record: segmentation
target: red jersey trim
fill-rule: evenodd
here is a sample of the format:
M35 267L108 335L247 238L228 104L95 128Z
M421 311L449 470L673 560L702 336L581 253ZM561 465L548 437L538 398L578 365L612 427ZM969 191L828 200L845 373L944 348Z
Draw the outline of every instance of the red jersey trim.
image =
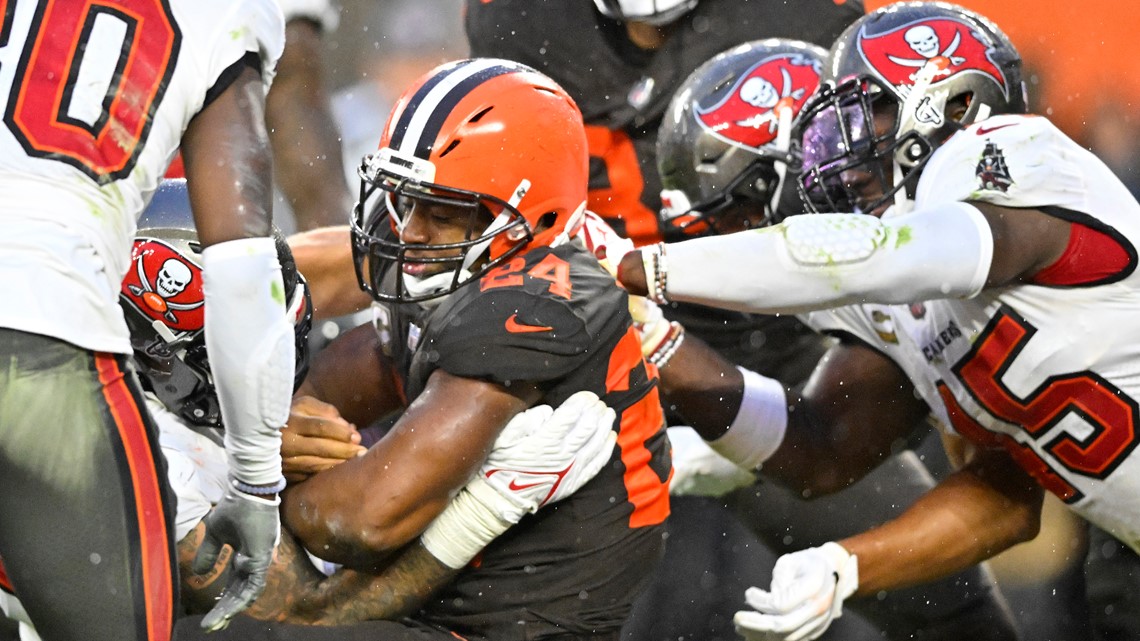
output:
M1124 244L1122 239L1080 223L1075 222L1071 224L1069 241L1065 251L1057 261L1032 276L1031 282L1039 285L1068 287L1093 285L1116 280L1130 272L1134 264L1134 256Z

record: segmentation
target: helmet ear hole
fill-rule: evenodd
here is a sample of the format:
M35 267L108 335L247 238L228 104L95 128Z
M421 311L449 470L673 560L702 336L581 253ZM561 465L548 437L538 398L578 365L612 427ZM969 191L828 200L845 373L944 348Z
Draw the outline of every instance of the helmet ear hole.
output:
M548 212L540 217L533 233L537 235L553 226L557 219L557 212Z

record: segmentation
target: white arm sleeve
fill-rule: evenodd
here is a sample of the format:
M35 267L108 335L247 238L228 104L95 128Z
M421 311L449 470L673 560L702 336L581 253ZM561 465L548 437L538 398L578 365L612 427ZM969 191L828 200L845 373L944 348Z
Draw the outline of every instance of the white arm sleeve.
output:
M993 243L991 228L977 207L953 201L884 220L861 214L815 214L790 217L781 224L764 229L698 239L665 245L666 272L665 295L669 300L696 303L755 313L795 313L857 303L893 304L952 297L972 297L983 288L992 261Z
M225 431L225 445L233 478L250 485L269 485L281 480L280 429L287 420L293 383L295 362L293 330L287 319L283 281L273 238L247 238L216 244L203 250L203 286L205 298L205 336L211 372L216 388Z

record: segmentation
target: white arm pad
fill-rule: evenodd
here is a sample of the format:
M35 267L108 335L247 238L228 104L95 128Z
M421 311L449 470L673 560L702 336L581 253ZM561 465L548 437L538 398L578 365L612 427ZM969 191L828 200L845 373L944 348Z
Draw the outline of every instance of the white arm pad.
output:
M216 244L203 250L203 286L205 298L205 337L211 372L216 388L225 431L225 445L233 478L250 485L269 485L281 480L280 429L287 421L293 384L295 362L293 330L287 319L283 281L273 238L247 238Z
M744 393L738 413L726 433L708 444L713 450L746 470L755 470L780 447L786 432L788 416L785 390L780 382L738 366L737 368L744 377Z
M991 228L978 209L962 202L946 203L884 220L862 214L812 214L792 217L773 227L670 244L665 247L667 274L665 293L668 299L757 313L794 313L858 303L892 304L976 295L984 285L992 261L993 243Z

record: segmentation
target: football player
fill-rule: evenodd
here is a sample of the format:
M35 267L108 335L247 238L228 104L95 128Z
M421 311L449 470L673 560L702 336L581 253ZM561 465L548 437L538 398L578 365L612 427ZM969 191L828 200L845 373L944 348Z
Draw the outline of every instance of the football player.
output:
M148 407L155 420L171 486L178 498L174 530L181 562L183 607L190 613L207 611L232 575L223 561L206 572L195 573L190 565L204 539L203 519L224 494L227 484L223 432L216 391L209 374L209 357L203 334L203 300L200 245L195 232L184 180L165 180L140 218L130 268L119 295L131 333L134 356ZM254 617L329 625L355 612L357 601L384 597L383 604L369 603L368 612L376 618L393 618L405 614L456 572L419 546L411 546L378 576L344 570L326 579L317 573L304 552L286 532L267 576L267 589L247 612ZM599 400L578 396L553 413L544 405L517 415L498 438L484 468L527 457L530 464L561 470L585 468L563 476L551 475L539 485L563 495L572 492L599 470L611 455L613 413ZM295 385L300 383L307 371L307 336L313 315L307 283L300 275L284 236L274 233L288 305L286 315L294 329L296 349ZM319 422L319 430L353 429L328 408L308 397L297 398L283 441L286 474L306 475L305 464L290 456L289 436L297 421ZM0 592L0 608L24 625L22 641L40 639L22 615L19 602ZM374 638L391 626L375 625L338 630L341 639ZM193 617L178 623L176 639L200 638L203 634ZM158 306L153 294L168 279L178 279L180 291ZM281 638L309 639L312 629L273 624ZM494 482L480 489L504 492L515 501L528 497L509 489L510 482ZM255 623L239 616L232 633L240 637ZM547 449L564 440L582 445ZM460 492L462 498L478 491L473 486ZM319 569L329 568L314 557ZM501 522L503 530L514 522Z
M899 3L874 12L854 24L834 45L822 90L801 116L804 163L801 189L819 214L795 217L762 231L694 240L624 257L619 271L625 284L660 299L677 299L761 312L811 312L809 323L846 339L828 352L800 398L785 398L781 389L757 395L770 417L725 434L738 444L763 442L775 450L764 469L821 492L858 478L914 420L931 411L950 432L976 448L971 459L896 519L860 534L780 557L769 590L751 589L746 597L753 610L737 613L737 628L749 639L812 639L824 632L847 598L927 581L978 562L1037 534L1043 490L1054 492L1072 509L1134 549L1140 546L1136 455L1135 342L1128 330L1140 300L1135 267L1140 205L1102 163L1043 118L1027 114L1019 55L1002 32L983 16L943 3Z
M425 539L428 548L461 569L455 581L417 613L416 621L440 630L438 637L517 639L565 636L615 639L637 591L662 552L662 524L668 512L669 457L653 367L644 363L623 292L589 252L571 239L585 209L588 159L580 111L558 84L522 64L494 59L469 59L437 67L405 92L390 115L378 150L361 165L361 193L352 226L353 251L361 286L378 301L376 325L358 328L337 339L317 359L301 391L332 404L352 423L364 425L389 412L400 412L389 431L365 454L314 475L287 492L283 515L292 532L321 557L356 568L372 568L419 534L470 476L507 420L537 402L556 405L580 390L593 391L617 411L612 458L595 479L561 504L528 517L485 549L473 565L448 549L467 546L482 529L451 527ZM515 488L523 490L560 471L534 469L519 460ZM391 390L392 369L399 371L399 388Z
M738 45L700 66L681 86L665 115L659 132L657 158L663 185L662 225L671 239L725 233L772 224L803 209L788 169L796 164L791 139L791 121L816 90L827 51L796 41L771 39ZM766 482L728 494L725 499L738 517L773 550L789 551L829 540L888 520L935 483L914 452L906 450L888 459L859 485L823 499L804 500L799 494ZM890 637L909 638L918 631L926 638L1013 638L1015 626L988 570L974 566L963 573L920 588L895 591L855 603L856 610ZM771 338L758 350L774 361L759 364L759 373L794 385L802 384L827 343L791 316L757 316L754 320ZM679 345L671 359L661 363L663 397L667 406L673 404L682 417L705 412L707 379L700 361L712 355L692 337ZM683 476L678 462L688 451L678 444L692 441L673 437L679 427L670 427L679 479ZM709 454L695 460L698 466L715 466ZM703 447L697 444L690 455L698 458ZM742 411L736 421L756 419ZM739 369L745 377L755 376L750 369Z
M172 501L154 427L128 363L130 337L117 300L118 285L129 266L129 248L135 221L181 141L203 250L209 312L204 321L212 351L227 355L210 362L227 425L230 483L207 525L209 536L237 548L236 581L214 614L223 621L258 595L278 536L277 491L284 487L279 455L280 429L288 413L293 347L284 313L280 268L269 232L271 175L264 121L264 96L283 43L281 11L270 1L38 3L19 0L5 5L0 80L8 107L0 135L0 274L0 359L0 513L0 552L10 581L44 639L168 640L178 600ZM173 290L154 290L156 305Z
M674 180L668 167L658 176L659 133L673 115L666 109L692 72L722 50L764 37L794 38L827 48L846 26L864 14L862 1L812 0L794 3L763 0L595 0L558 3L515 0L511 2L466 0L465 28L472 53L514 59L544 71L567 89L584 111L591 159L589 210L600 214L620 234L640 245L685 238L678 226L658 217L663 206L681 214L680 202L662 203L662 180ZM681 520L695 521L695 526L679 531L672 540L677 557L663 565L656 599L647 599L638 608L629 633L661 637L732 634L729 621L735 606L725 606L726 598L739 592L694 589L690 594L679 593L675 585L693 583L676 575L691 575L697 572L719 575L718 585L729 585L740 561L714 539L681 540L680 531L722 531L734 527L735 518L702 497L676 497L671 527L682 528ZM690 337L697 337L739 366L775 377L791 387L804 381L823 351L819 337L788 314L779 318L672 304L662 310L669 320L680 321ZM961 589L947 589L942 597L931 587L930 599L945 606L948 619L928 607L925 598L901 595L882 606L887 611L909 600L908 612L887 619L875 617L885 633L898 629L900 639L909 638L918 625L924 633L959 638L964 609L957 607ZM880 487L915 487L929 483L929 473L901 460L882 467ZM843 504L884 505L902 501L868 483L848 492ZM1017 638L999 602L985 604L994 638ZM717 566L694 560L693 548L714 547L707 552ZM794 189L788 189L785 207L795 208ZM694 602L704 602L707 614L694 614ZM992 585L987 579L972 582L972 588ZM671 598L680 598L686 607L671 607ZM775 93L782 93L783 80L776 80ZM730 162L743 161L744 154L735 154ZM709 117L726 116L729 109ZM799 511L809 521L808 511Z

